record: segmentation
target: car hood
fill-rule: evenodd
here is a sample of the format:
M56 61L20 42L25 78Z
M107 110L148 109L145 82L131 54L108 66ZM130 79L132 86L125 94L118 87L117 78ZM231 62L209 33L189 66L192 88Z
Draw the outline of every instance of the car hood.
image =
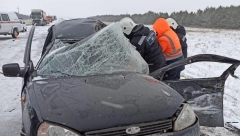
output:
M151 122L169 118L173 115L184 100L178 93L163 83L156 80L149 76L130 73L126 74L104 75L100 76L78 77L73 77L54 79L37 80L33 82L36 99L42 116L43 120L52 122L69 127L80 132L84 132L114 127L134 124L146 122Z

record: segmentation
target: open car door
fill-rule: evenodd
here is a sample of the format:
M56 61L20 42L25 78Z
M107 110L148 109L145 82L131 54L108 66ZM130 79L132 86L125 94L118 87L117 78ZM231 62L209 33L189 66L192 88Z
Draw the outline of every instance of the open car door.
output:
M199 118L200 124L201 126L218 127L224 127L223 112L223 98L225 82L229 75L234 76L232 77L238 78L234 74L234 72L239 65L240 65L240 61L233 59L221 56L209 54L204 54L200 55L196 55L174 63L149 74L159 80L164 82L168 85L174 89L184 97L192 107L195 112ZM224 63L232 64L220 77L208 78L191 79L187 79L173 80L163 81L164 73L169 70L177 67L183 65L185 65L197 62L201 62L202 61L206 61Z

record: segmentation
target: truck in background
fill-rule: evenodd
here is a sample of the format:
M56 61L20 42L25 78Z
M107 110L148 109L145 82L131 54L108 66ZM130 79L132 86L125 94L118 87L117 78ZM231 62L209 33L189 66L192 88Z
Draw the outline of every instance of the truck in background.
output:
M46 15L46 11L45 13L42 9L32 9L31 12L30 18L31 17L33 21L32 24L36 24L35 23L38 25L39 25L43 26L48 24L48 20Z

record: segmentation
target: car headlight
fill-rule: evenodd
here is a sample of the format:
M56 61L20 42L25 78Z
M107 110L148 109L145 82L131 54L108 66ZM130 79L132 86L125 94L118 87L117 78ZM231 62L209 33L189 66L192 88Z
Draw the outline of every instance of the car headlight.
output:
M180 113L174 123L174 131L177 131L182 130L194 124L196 120L196 117L194 112L189 104L184 104L183 107L182 111Z
M53 125L45 122L44 122L39 126L38 131L38 132L37 136L81 136L77 134L76 133L69 130L60 126Z

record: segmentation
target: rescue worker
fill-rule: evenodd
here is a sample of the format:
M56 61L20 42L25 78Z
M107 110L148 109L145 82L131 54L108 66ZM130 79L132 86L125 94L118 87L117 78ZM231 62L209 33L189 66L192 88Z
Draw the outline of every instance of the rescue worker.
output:
M163 18L160 18L156 20L153 25L153 29L155 30L157 34L157 38L162 49L164 56L166 60L166 64L168 65L180 60L184 59L180 43L179 39L177 35L170 27L167 21ZM168 71L165 75L164 80L175 80L180 79L180 72L185 69L185 66L182 66L178 67Z
M131 18L127 17L126 17L122 19L121 18L120 22L122 30L124 34L129 40L132 45L136 47L136 50L140 53L143 58L148 64L150 73L151 73L165 66L165 59L162 52L161 46L159 46L159 44L156 38L156 35L154 31L150 31L150 29L141 24L136 24Z
M174 19L170 18L166 19L168 23L172 29L177 34L179 38L182 49L182 51L185 59L186 57L187 59L187 46L188 48L187 42L187 38L185 37L186 35L186 31L184 27L180 25L178 25L178 24Z

